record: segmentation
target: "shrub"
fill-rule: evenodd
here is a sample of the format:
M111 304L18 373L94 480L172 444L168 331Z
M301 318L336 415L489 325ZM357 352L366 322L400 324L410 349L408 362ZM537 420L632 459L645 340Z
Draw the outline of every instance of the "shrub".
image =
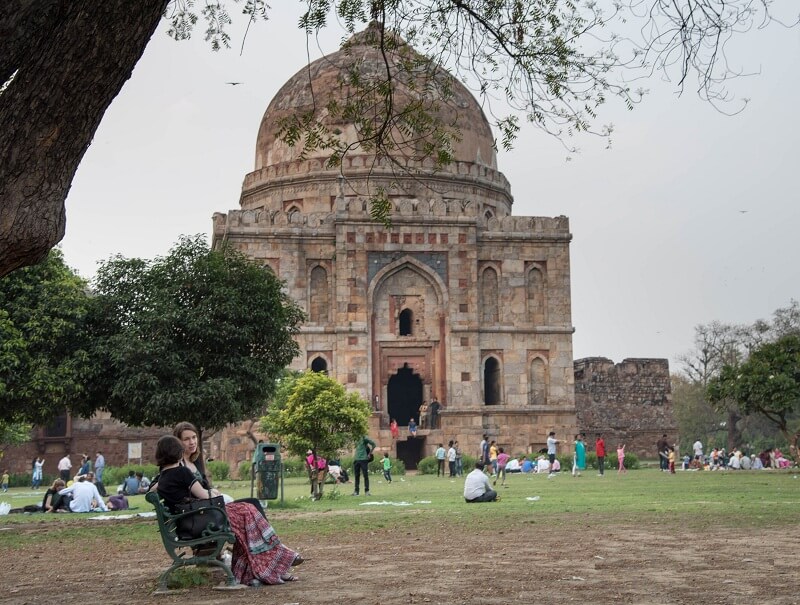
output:
M417 465L417 473L422 475L429 474L436 474L438 467L438 460L433 456L426 456L419 461Z
M206 472L210 475L212 482L228 480L230 475L230 467L228 463L223 461L212 461L206 463Z
M238 478L241 480L251 480L252 461L242 461L238 467Z
M122 467L106 467L103 472L102 481L109 493L114 493L108 486L115 486L122 483L124 479L128 476L129 471L140 472L145 476L151 479L158 474L158 467L154 464L147 464L143 465L130 465Z

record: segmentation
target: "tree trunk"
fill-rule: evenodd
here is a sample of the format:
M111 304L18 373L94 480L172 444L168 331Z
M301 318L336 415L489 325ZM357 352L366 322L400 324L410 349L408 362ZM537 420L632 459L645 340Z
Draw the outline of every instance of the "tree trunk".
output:
M728 410L727 417L727 451L732 452L742 446L742 434L738 424L742 417L737 410L732 407L736 404L731 404Z
M63 237L66 223L64 203L76 170L107 108L130 76L162 16L167 0L105 0L101 2L85 0L7 0L0 3L0 86L7 84L0 96L0 267L0 277L19 267L37 263Z

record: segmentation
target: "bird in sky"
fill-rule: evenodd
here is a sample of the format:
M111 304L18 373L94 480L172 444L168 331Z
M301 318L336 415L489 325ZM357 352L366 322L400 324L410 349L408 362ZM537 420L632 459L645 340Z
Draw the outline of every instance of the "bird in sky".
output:
M748 210L739 210L738 212L742 214L744 214L748 212Z
M226 82L226 84L233 86L239 85L244 83L241 82Z

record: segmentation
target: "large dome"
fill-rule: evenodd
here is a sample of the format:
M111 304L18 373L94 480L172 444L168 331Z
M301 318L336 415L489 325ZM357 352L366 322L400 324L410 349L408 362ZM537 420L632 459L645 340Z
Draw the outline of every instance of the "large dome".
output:
M279 91L268 106L260 125L256 148L255 171L297 161L301 156L302 145L289 146L277 137L284 119L310 112L347 144L359 139L352 121L331 118L328 108L329 102L345 99L353 95L353 89L346 83L355 71L361 79L374 79L386 71L383 54L371 41L377 33L377 27L372 25L349 40L341 50L313 62L296 73ZM401 43L401 52L389 56L396 94L395 107L405 105L410 99L421 100L435 108L433 112L447 124L455 124L460 132L460 139L453 144L453 163L464 162L496 170L496 156L491 128L480 106L467 88L441 70L436 71L434 85L432 76L418 75L410 83L406 71L395 68L402 52L406 59L420 56ZM306 154L305 159L329 157L330 152L322 150ZM365 151L357 148L348 152L349 157L365 155ZM441 95L437 89L438 85L447 87L451 95ZM399 154L410 151L407 145Z

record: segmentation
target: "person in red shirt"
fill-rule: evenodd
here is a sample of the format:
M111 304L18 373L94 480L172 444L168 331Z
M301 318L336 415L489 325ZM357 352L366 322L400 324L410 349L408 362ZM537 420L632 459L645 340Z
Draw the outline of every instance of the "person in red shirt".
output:
M605 444L601 434L597 434L596 439L595 447L597 460L598 464L598 476L604 476L604 468L606 451L605 450Z

